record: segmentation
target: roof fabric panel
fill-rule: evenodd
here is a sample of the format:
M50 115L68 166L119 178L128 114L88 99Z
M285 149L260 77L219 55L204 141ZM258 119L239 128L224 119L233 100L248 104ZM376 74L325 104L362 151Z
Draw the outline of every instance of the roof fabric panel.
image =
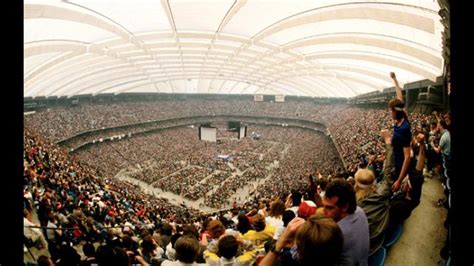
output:
M287 0L105 0L101 1L85 0L24 0L24 48L25 54L24 97L73 95L85 94L138 92L219 93L239 94L246 93L335 97L350 97L391 86L389 72L394 71L402 84L428 78L433 80L442 74L442 32L437 1L413 0L378 1L310 0L291 1Z

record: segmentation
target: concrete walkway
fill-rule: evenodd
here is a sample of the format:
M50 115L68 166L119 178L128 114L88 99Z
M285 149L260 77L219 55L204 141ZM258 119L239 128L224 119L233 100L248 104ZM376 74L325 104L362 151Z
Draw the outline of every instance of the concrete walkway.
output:
M410 265L444 265L444 261L440 256L440 250L444 245L447 235L447 231L443 224L447 216L447 210L442 207L436 207L435 202L444 196L443 189L439 180L435 178L426 178L423 185L421 201L418 207L414 209L410 217L405 221L402 234L399 240L388 250L385 262L385 266Z

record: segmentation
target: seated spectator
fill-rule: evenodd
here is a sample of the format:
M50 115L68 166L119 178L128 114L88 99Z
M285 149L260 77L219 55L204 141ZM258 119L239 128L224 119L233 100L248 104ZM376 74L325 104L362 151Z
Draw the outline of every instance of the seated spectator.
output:
M175 244L176 242L182 235L178 233L175 234L171 236L171 240L166 247L166 249L165 254L169 261L170 260L172 261L176 260L176 255Z
M54 262L50 259L52 258L42 255L38 258L38 266L55 266Z
M143 240L141 244L141 249L140 251L141 255L145 261L153 266L156 265L160 265L160 264L163 260L163 256L164 250L160 247L158 245L155 241L151 235L147 235Z
M207 264L215 266L225 266L241 265L243 266L247 265L251 265L255 260L257 254L257 250L253 244L247 242L241 237L236 237L232 235L223 235L218 241L218 250L217 254L207 250L203 253L206 260ZM243 249L243 254L238 257L239 249Z
M100 266L104 265L125 266L129 266L129 257L125 250L119 247L115 246L103 246L100 248L98 248L97 253L97 261ZM137 260L138 261L143 265L147 265L147 263L145 262L141 256L136 256Z
M91 266L91 264L97 264L96 255L96 251L94 245L90 243L87 243L83 245L82 249L84 254L86 258L85 259L81 261L80 265L83 266Z
M283 214L285 210L285 206L283 202L279 200L271 203L270 208L268 215L265 219L266 224L273 226L275 228L279 228L279 227L283 226L282 217Z
M274 234L276 229L272 226L268 225L266 225L264 217L258 214L254 217L253 226L256 230L250 230L245 234L244 235L244 239L252 241L257 248L259 249L263 248L265 242L269 240L273 239Z
M253 227L247 215L243 214L239 214L237 218L238 220L237 226L236 226L238 231L242 234L244 234L253 229Z
M296 217L295 213L291 210L286 210L284 213L282 218L283 222L283 226L279 228L276 229L273 239L276 240L278 240L281 235L286 229L288 225L288 223Z
M135 257L140 255L139 250L138 252L139 247L137 242L133 240L133 238L128 235L125 235L122 239L122 246L123 248L126 252L129 258L129 261L133 264L137 264L138 262L137 258Z
M60 249L59 252L59 259L56 263L57 266L78 266L81 261L81 257L73 247L67 244L63 244Z
M344 238L344 244L342 252L342 255L352 258L357 263L360 265L367 265L370 241L369 238L369 229L368 220L362 208L361 208L356 205L356 197L354 187L345 180L343 179L335 179L327 185L325 196L323 199L324 210L326 215L334 219L337 223L342 231Z
M162 244L163 246L160 247L164 248L170 243L172 232L173 229L169 223L163 223L160 229L160 233Z
M203 234L202 235L201 243L202 245L207 247L207 249L215 250L217 248L213 247L217 244L217 241L221 235L225 233L226 229L222 222L218 220L214 220L210 221L207 227L207 233Z
M164 266L192 265L196 266L199 265L207 265L205 264L200 264L195 262L199 254L200 248L199 241L194 237L190 235L186 235L181 237L175 242L176 256L176 261L172 261L168 260L163 261L161 265Z
M38 227L41 225L33 223L33 220L31 212L30 212L26 209L25 208L23 212L24 216L24 219L23 219L25 227L24 228L24 235L29 241L27 242L31 243L30 247L34 247L38 249L39 250L46 248L48 248L48 244L40 228L32 228L34 227Z

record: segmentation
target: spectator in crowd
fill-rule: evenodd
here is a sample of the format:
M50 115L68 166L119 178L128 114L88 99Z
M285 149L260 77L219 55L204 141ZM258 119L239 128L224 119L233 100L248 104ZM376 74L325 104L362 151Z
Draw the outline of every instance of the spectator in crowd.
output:
M438 128L441 135L439 143L439 147L435 146L434 141L430 142L431 147L437 154L441 154L442 159L443 163L443 167L444 171L443 174L445 185L448 191L450 190L449 180L451 172L451 147L450 143L451 138L450 137L450 133L447 129L447 124L444 119L440 119L438 123Z
M208 233L202 234L201 244L209 249L215 250L211 247L215 245L216 245L217 242L220 236L224 234L226 230L225 226L223 225L221 221L217 220L214 220L210 221L207 227L207 232Z
M440 155L436 153L436 151L432 148L437 146L436 145L435 140L437 143L438 137L438 131L437 122L432 121L430 128L429 135L429 136L427 140L428 145L427 148L427 176L432 178L435 174L437 165L441 165Z
M124 249L123 249L117 246L112 246L108 245L110 246L104 246L103 248L99 249L98 248L97 257L98 265L100 266L105 265L130 266L129 257L127 253ZM143 265L148 266L149 264L145 262L141 256L136 256L137 259L141 265Z
M163 223L160 229L160 233L162 244L163 245L162 248L164 248L170 243L172 232L172 228L169 223Z
M204 198L204 205L214 208L230 206L237 198L234 194L242 187L270 176L260 185L253 187L248 201L242 204L240 212L247 213L255 206L255 214L245 220L235 217L239 222L236 229L243 234L250 233L256 234L265 233L272 223L272 217L279 221L270 204L269 215L259 224L260 216L253 216L274 199L285 200L284 196L291 191L287 207L297 210L303 200L300 191L307 191L306 173L318 168L318 178L304 198L311 200L311 193L326 198L324 188L330 175L339 175L344 171L339 156L344 159L351 174L356 173L360 154L368 154L382 162L386 147L379 141L378 130L386 125L389 119L382 109L366 109L343 105L317 105L306 103L289 102L276 109L273 105L248 103L241 101L232 110L238 114L296 117L325 123L331 134L332 140L304 130L271 126L259 126L258 131L269 142L261 141L256 145L249 139L221 143L218 151L222 154L235 154L233 164L242 174L230 168L226 162L215 162L215 149L210 145L205 145L196 138L195 129L179 128L155 134L143 134L112 142L98 142L71 154L38 135L35 130L53 138L67 137L84 130L142 122L146 119L166 119L199 114L207 115L227 105L227 101L212 102L204 106L202 100L190 100L186 108L177 112L175 104L166 102L157 109L156 104L137 104L85 105L75 110L60 108L38 113L45 116L25 117L24 152L25 207L32 209L39 208L39 219L58 230L48 230L48 248L55 261L60 252L54 252L54 246L63 242L95 241L108 243L97 251L97 262L108 256L118 264L123 250L132 263L148 264L131 245L125 245L129 238L136 242L145 242L146 235L139 234L143 228L154 232L155 245L164 248L181 237L181 226L192 223L204 230L209 219L221 219L226 210L204 215L193 208L171 204L167 200L143 193L140 186L113 178L119 171L126 176L140 180L157 188L193 200ZM363 245L350 238L356 233L345 227L345 219L353 221L360 227L361 216L356 208L350 213L350 204L333 194L334 205L315 202L317 207L326 206L325 211L330 213L335 205L338 209L332 215L337 218L344 236L354 243L354 254ZM217 255L218 239L224 235L231 235L238 239L238 235L230 232L232 224L224 223L221 231L211 240L210 234L204 234ZM406 198L417 198L418 188L410 167L407 172L412 186L407 188L408 181L401 182L402 191L412 189ZM157 128L158 123L153 126L135 125L128 127L132 132ZM428 122L425 116L410 114L413 125ZM282 217L285 226L296 214L289 209ZM159 125L166 127L177 125L171 120ZM274 238L278 240L285 228L280 228ZM165 256L173 260L173 253L167 251ZM112 231L111 238L106 240L107 231ZM73 141L92 141L86 137ZM194 262L203 261L202 257L198 255ZM100 130L89 137L97 137ZM255 221L255 228L247 226ZM121 133L120 128L110 132ZM389 211L395 212L395 203ZM102 120L104 114L111 119ZM364 198L370 199L372 191ZM346 218L337 213L347 213ZM343 253L348 252L344 243ZM239 249L235 257L242 255ZM370 213L366 212L371 225ZM279 164L273 164L276 157ZM62 230L66 227L75 230Z
M390 202L389 224L386 233L387 235L391 234L396 227L409 217L413 209L417 207L420 202L423 182L424 184L423 169L425 164L426 152L425 138L423 134L418 134L413 144L414 149L414 153L418 155L418 158L414 157L411 162L407 178L402 183L401 192L394 195Z
M96 251L94 245L91 243L87 243L83 245L82 249L84 254L86 258L85 259L81 261L80 266L93 266L90 264L97 264L96 255Z
M405 108L402 92L397 79L395 73L391 72L390 75L394 82L396 90L397 97L389 102L389 107L391 111L391 115L395 123L391 142L393 149L395 169L395 172L398 178L392 186L392 191L397 191L400 187L402 181L405 177L407 173L410 160L410 152L411 130L410 124Z
M287 209L289 209L295 212L297 215L298 207L301 203L302 197L301 193L298 191L294 191L288 195L285 205Z
M23 230L24 236L24 251L28 261L35 259L32 254L32 250L43 250L48 248L48 244L45 238L41 229L34 227L39 227L39 225L34 223L31 212L26 209L23 210L24 217L23 222L24 226Z
M265 223L265 219L262 215L258 214L257 214L253 220L253 226L255 230L250 230L245 234L244 235L244 239L252 241L257 248L263 248L264 245L266 241L273 239L274 234L276 229L272 226Z
M207 265L205 264L199 264L195 262L200 251L200 247L199 242L194 236L189 235L185 235L178 238L175 244L176 254L176 261L165 260L161 265L164 266L192 265L196 266L201 265Z
M41 255L38 259L38 266L55 266L54 262L51 259L51 258L44 255Z
M305 221L303 218L295 218L288 224L288 228L276 242L269 253L265 256L260 265L263 266L277 265L278 257L288 249L292 250L290 258L285 258L285 254L281 259L283 263L289 261L293 265L338 265L338 262L342 261L341 255L344 240L342 231L333 219L324 217L320 217L314 215Z
M356 197L354 187L345 180L343 179L336 179L327 184L325 196L323 199L324 210L326 215L334 219L337 223L342 231L344 238L344 243L342 251L342 255L350 258L359 265L368 265L369 244L370 245L368 220L362 208L356 205Z
M240 236L236 237L232 235L224 235L219 238L218 243L218 250L217 254L207 250L204 254L207 264L211 265L220 266L242 266L251 265L255 260L257 254L257 250L255 246L250 242L246 241ZM238 252L240 248L242 251ZM241 253L243 255L237 255Z
M59 259L56 263L57 266L78 266L81 261L81 257L80 256L77 252L71 245L67 244L63 244L60 249L59 252Z
M373 171L366 168L360 169L355 173L355 188L357 205L362 208L367 217L369 225L370 245L369 256L373 254L382 246L384 239L386 229L389 223L389 206L391 194L391 188L393 181L392 169L393 167L393 154L391 144L391 139L388 130L384 129L381 134L386 146L386 151L384 169L384 178L381 183L376 184L376 179Z
M248 231L253 229L253 227L247 215L243 214L239 214L238 217L237 230L242 234L246 234Z
M273 226L274 228L278 228L282 226L283 226L282 216L285 210L285 205L282 201L278 200L273 202L272 202L270 206L270 212L269 210L268 215L265 219L266 224Z
M286 229L290 221L294 219L296 216L294 212L290 210L285 210L282 217L283 225L283 226L276 229L273 239L276 240L280 239L279 238Z

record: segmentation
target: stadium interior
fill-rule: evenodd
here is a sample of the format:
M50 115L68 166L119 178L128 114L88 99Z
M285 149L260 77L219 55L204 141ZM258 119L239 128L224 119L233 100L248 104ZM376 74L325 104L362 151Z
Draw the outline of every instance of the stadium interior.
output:
M452 177L456 175L451 153L452 118L450 5L447 0L427 1L395 0L391 1L177 0L145 1L24 0L23 149L23 265L257 265L412 265L450 265L454 262L452 236ZM323 239L324 228L331 228L331 235ZM459 259L454 265L465 265Z

